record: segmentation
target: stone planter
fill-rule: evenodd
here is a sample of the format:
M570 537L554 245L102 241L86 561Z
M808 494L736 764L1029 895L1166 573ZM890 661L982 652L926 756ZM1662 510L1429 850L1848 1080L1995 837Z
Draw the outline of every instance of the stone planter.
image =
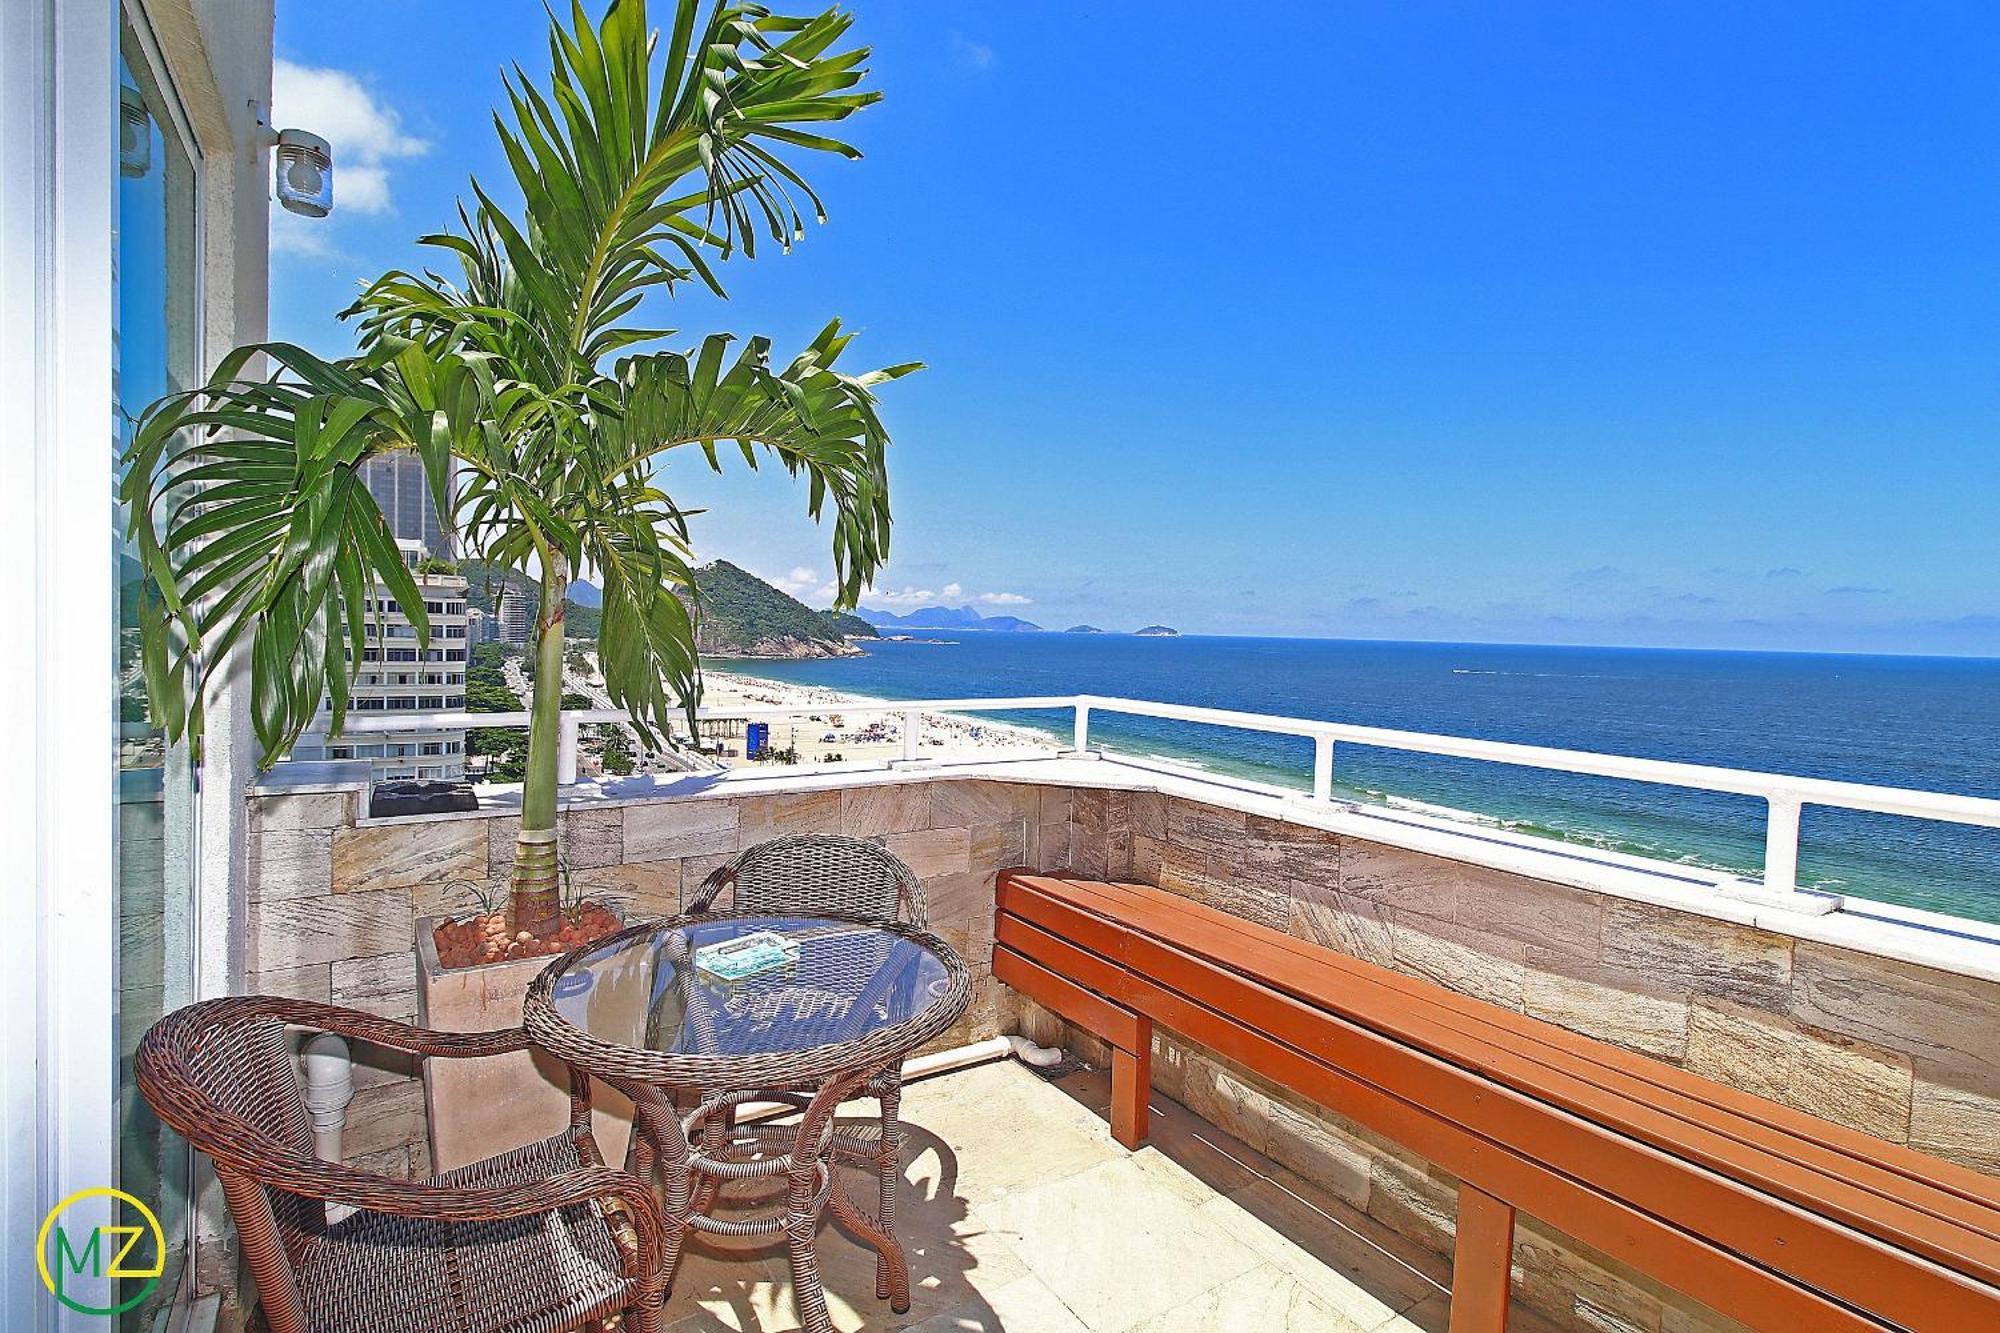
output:
M489 1059L425 1061L424 1081L430 1129L430 1152L435 1171L445 1171L557 1134L569 1121L567 1081L560 1063L544 1053L524 1051ZM416 921L418 1025L444 1031L486 1031L520 1026L526 989L554 957L546 956L448 970L440 964L431 931L444 917L426 917ZM632 1111L630 1101L599 1081L593 1084L593 1131L607 1164L623 1164L630 1132Z

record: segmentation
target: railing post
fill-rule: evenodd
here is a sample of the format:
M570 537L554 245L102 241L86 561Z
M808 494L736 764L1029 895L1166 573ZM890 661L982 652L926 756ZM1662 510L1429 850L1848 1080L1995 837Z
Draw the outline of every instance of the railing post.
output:
M1788 894L1796 891L1802 804L1798 796L1778 790L1769 795L1763 882L1766 892Z
M917 711L909 711L902 714L903 748L903 760L913 762L920 757L919 747L922 713Z
M557 779L559 785L570 785L576 783L578 776L579 733L580 727L578 718L572 713L566 712L559 715Z
M1330 802L1332 797L1333 762L1334 758L1334 737L1327 735L1314 736L1315 751L1314 762L1313 796L1316 801Z
M1074 708L1073 750L1080 754L1087 751L1089 739L1089 718L1090 710L1087 704L1078 701Z

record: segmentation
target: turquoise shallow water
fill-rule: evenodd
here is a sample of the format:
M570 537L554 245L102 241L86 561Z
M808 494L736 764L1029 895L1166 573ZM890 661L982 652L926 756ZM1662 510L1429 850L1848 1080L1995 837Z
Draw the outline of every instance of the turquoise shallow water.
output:
M883 643L852 659L715 663L745 673L891 698L1093 693L1883 784L2000 797L2000 660L1232 638L967 634L953 644ZM1470 811L1540 835L1706 866L1754 872L1762 865L1762 804L1750 799L1341 745L1335 785L1348 797L1422 802ZM2000 831L1838 811L1807 809L1800 879L1854 895L2000 922ZM1093 739L1111 749L1192 760L1221 771L1302 787L1310 785L1311 749L1305 741L1153 720L1094 716ZM1067 732L1066 713L1004 718Z

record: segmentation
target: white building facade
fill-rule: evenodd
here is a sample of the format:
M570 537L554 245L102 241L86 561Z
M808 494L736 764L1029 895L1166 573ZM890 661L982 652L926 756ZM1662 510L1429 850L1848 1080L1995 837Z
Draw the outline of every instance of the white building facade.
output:
M386 587L378 585L366 601L367 625L364 659L352 677L349 719L393 718L396 713L463 709L465 702L465 677L471 640L466 578L436 568L422 543L407 539L397 541L424 597L429 629L429 644L420 646L416 630ZM330 739L322 730L309 731L291 753L298 760L370 760L374 781L417 779L444 780L461 778L465 772L464 730L423 727L389 732L352 731Z

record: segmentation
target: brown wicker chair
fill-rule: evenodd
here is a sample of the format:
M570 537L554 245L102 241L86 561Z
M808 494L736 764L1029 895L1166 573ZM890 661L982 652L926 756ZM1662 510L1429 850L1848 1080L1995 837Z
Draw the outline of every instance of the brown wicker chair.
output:
M809 834L787 836L758 843L707 877L686 910L708 914L726 889L733 895L733 910L781 914L790 911L840 913L902 922L920 928L927 925L927 906L920 880L904 862L879 844L837 835ZM900 1118L901 1068L897 1064L879 1072L860 1087L854 1096L877 1099L880 1107L879 1129L872 1144L844 1134L838 1142L839 1156L872 1165L878 1181L877 1222L893 1238L897 1188L902 1173ZM888 1259L877 1256L877 1294L900 1313L907 1307L907 1274L894 1272ZM773 1094L800 1089L772 1089Z
M213 1159L268 1325L277 1333L406 1333L561 1333L624 1311L628 1328L653 1333L660 1323L660 1263L664 1224L651 1190L631 1174L605 1167L590 1132L588 1079L572 1074L572 1122L562 1134L417 1183L318 1160L285 1032L287 1024L308 1027L423 1056L488 1057L525 1048L529 1040L520 1030L460 1034L423 1030L356 1011L290 999L247 995L194 1004L160 1019L142 1040L136 1060L138 1085L158 1116ZM329 1203L350 1207L346 1216L329 1216Z

